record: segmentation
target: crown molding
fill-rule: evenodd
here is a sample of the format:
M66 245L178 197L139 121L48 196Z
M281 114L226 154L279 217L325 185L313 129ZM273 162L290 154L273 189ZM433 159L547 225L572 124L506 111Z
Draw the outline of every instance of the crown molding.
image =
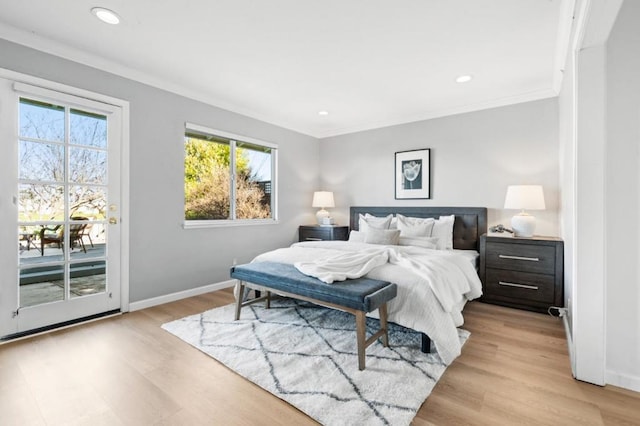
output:
M392 118L388 120L375 122L368 122L357 126L341 128L320 133L314 136L321 139L353 133L387 127L455 115L522 103L550 98L557 97L559 92L552 88L535 91L528 92L512 96L503 97L481 102L434 110L417 115Z
M115 75L141 83L231 112L255 119L309 136L315 136L308 131L290 122L253 111L202 93L148 73L143 72L114 61L69 46L62 43L0 22L0 38L27 47Z
M386 120L365 122L352 126L322 130L314 130L306 129L297 124L272 115L264 114L227 102L201 92L132 68L120 63L66 45L59 42L0 22L0 38L58 57L141 83L203 103L224 110L251 118L305 135L320 139L379 128L386 127L503 106L558 96L561 79L550 88L486 101L438 109L415 115L394 117ZM555 56L559 57L560 53Z

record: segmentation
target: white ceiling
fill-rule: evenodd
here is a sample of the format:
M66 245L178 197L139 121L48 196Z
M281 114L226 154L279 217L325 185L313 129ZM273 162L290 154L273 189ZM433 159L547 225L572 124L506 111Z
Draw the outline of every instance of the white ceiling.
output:
M24 0L16 1L2 0L0 11L0 37L194 98L220 107L317 137L323 137L553 96L558 92L567 46L574 0L227 0ZM89 12L96 5L114 10L123 18L119 26L104 25ZM455 82L456 76L470 73L475 79L463 85ZM317 115L320 110L330 111L328 116Z

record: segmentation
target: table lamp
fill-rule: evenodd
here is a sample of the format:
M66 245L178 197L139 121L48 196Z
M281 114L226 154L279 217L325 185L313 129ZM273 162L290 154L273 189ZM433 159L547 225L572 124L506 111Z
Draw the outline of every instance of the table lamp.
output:
M507 190L504 207L506 209L517 209L522 211L513 217L511 221L512 228L515 236L522 237L532 237L535 229L536 223L535 217L525 212L525 210L544 210L545 208L543 189L541 185L509 185Z
M327 191L318 191L314 193L312 204L312 207L320 207L320 210L316 214L317 221L319 225L327 224L322 220L330 217L330 213L324 208L327 207L331 208L335 207L333 192Z

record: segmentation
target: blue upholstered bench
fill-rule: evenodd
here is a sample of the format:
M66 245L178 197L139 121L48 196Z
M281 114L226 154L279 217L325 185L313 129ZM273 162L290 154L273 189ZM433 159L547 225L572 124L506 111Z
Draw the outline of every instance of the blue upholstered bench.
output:
M307 301L355 314L358 360L359 370L365 369L365 349L377 339L381 338L383 345L388 347L387 302L393 299L397 293L397 285L388 282L364 277L328 284L300 272L293 265L273 262L257 262L243 265L237 265L231 268L231 277L238 280L239 289L235 315L235 320L239 319L242 307L259 301L265 300L268 309L270 304L271 291L289 297ZM379 309L380 323L380 329L366 340L365 314L376 309ZM242 300L247 283L259 286L267 292L265 296L246 301Z

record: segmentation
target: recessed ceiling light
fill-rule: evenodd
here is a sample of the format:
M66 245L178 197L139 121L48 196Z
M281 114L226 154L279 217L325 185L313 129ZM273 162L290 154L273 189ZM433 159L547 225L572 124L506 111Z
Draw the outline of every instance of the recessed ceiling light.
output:
M454 80L458 83L465 83L471 81L473 77L470 75L460 75Z
M90 10L96 17L107 24L116 25L120 23L120 17L114 12L108 9L100 7L95 7Z
M318 114L318 115L322 116L326 116L329 115L329 112L325 110L321 110L323 111L319 111Z

